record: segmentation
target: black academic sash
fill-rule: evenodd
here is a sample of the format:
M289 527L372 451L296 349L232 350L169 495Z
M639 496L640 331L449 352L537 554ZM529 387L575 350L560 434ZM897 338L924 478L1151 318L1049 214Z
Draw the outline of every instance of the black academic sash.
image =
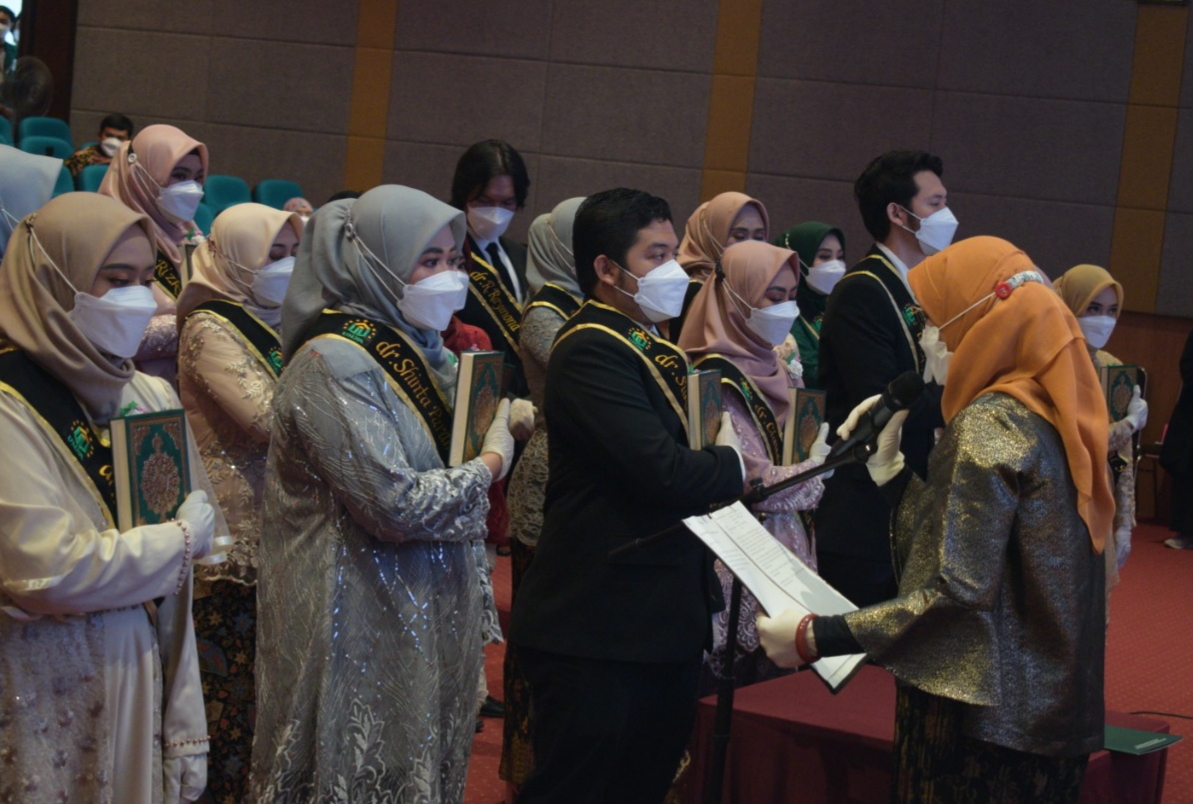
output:
M685 353L669 341L653 335L640 324L614 308L594 300L588 300L561 328L555 339L555 345L575 333L584 331L602 333L614 347L628 349L644 362L683 424L686 437L690 433L687 411L687 378L692 369Z
M571 318L580 308L583 301L558 285L551 283L545 283L533 297L523 312L523 317L531 309L538 307L547 308L555 312L565 320Z
M469 291L470 301L477 305L492 325L485 328L492 339L494 348L512 354L515 359L520 360L519 334L521 325L522 309L515 298L505 287L496 268L483 258L478 250L471 248L470 241L466 247L468 251Z
M916 302L897 269L891 263L883 253L875 247L856 265L848 271L842 281L854 277L867 277L879 283L888 296L901 324L917 371L923 370L925 360L919 341L919 337L925 325L925 319L922 309Z
M381 368L391 388L416 415L434 444L445 466L449 459L452 431L452 407L443 394L421 348L399 330L370 319L326 309L308 331L307 340L334 338L351 343L366 352Z
M69 389L21 350L13 348L0 354L0 392L7 393L26 407L44 429L61 441L66 451L77 461L90 483L93 494L109 524L114 526L117 503L110 439L94 431L88 417ZM12 471L22 471L23 467L12 467Z
M284 364L280 340L277 332L250 312L241 304L225 300L213 299L196 306L187 316L188 318L195 313L204 312L215 316L234 328L246 341L252 354L270 373L275 379L280 375Z
M182 277L177 266L162 252L158 250L154 270L154 279L162 290L172 299L177 300L183 289Z
M732 388L743 397L753 420L765 441L769 459L776 466L781 464L783 452L783 429L769 403L756 384L729 359L716 353L703 356L695 361L696 370L716 370L720 372L722 385Z

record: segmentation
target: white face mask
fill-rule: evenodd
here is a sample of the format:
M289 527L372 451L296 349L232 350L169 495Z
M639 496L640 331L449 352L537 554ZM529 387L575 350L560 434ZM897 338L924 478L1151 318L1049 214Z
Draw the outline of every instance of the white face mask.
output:
M415 283L406 283L385 265L358 236L351 241L356 245L362 260L376 276L382 286L393 299L396 312L409 324L417 329L443 332L451 321L452 314L465 306L469 285L468 275L462 271L454 270L442 271ZM377 266L404 288L402 297L398 298L384 278L376 272Z
M909 210L904 210L921 222L919 229L913 233L921 245L921 249L925 255L932 256L950 245L959 223L951 211L946 206L925 218L920 218ZM911 232L907 227L902 227Z
M631 294L620 288L615 289L632 298L649 321L656 323L675 318L682 312L684 300L690 279L687 274L676 260L672 259L656 267L642 277L637 277L638 289L636 293ZM631 276L635 276L619 264L618 269Z
M150 288L142 285L110 289L103 297L96 297L86 293L76 292L75 305L67 315L84 336L104 354L123 359L131 358L136 355L145 332L158 307Z
M104 155L110 158L115 156L122 143L121 140L115 137L107 137L99 143L100 149Z
M1112 316L1084 316L1077 319L1078 324L1082 331L1089 346L1095 349L1102 349L1108 341L1117 323L1117 319Z
M943 387L947 379L948 368L952 355L945 344L940 338L940 329L933 325L927 325L921 333L919 341L925 356L925 366L923 378L926 383L934 380Z
M724 286L739 304L748 328L772 347L783 343L799 315L798 303L791 300L763 308L752 308L726 281Z
M473 207L467 209L466 216L469 227L478 240L486 243L502 236L507 229L514 215L513 211L500 207Z
M469 285L468 275L459 270L446 270L412 284L405 284L403 297L397 301L397 307L407 322L416 328L443 332L450 323L453 313L463 308L466 302Z
M846 270L846 264L840 260L833 260L812 266L808 270L806 281L812 289L823 295L829 295L837 283L843 276Z
M197 181L187 180L160 189L157 199L159 207L169 216L180 222L189 222L193 221L195 213L204 193L203 187Z
M48 261L69 288L75 291L74 306L66 315L85 338L104 354L121 359L129 359L136 355L145 332L158 307L150 287L142 285L112 288L101 298L79 291L46 252L39 239L34 235L34 240Z
M282 304L294 269L295 257L289 256L277 261L270 263L255 273L252 283L252 295L257 304L263 307L277 307Z

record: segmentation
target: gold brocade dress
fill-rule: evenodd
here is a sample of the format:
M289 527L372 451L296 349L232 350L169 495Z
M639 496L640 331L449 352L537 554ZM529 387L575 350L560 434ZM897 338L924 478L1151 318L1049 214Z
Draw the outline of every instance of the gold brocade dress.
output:
M1025 791L1023 801L1076 801L1087 755L1101 747L1104 720L1103 681L1105 630L1103 557L1093 551L1086 526L1077 513L1075 492L1061 439L1052 426L1010 396L990 392L969 405L951 421L930 459L928 481L910 477L893 521L900 594L894 599L844 616L851 632L865 650L894 674L900 685L896 729L896 801L1001 801L1008 791Z

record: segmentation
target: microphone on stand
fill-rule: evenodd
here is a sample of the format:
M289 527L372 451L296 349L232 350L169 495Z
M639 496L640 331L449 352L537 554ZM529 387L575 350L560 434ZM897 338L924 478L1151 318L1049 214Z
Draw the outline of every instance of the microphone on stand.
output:
M920 374L914 371L908 371L892 380L874 406L860 417L856 426L848 437L833 445L826 460L826 464L849 453L857 462L865 462L872 451L880 433L896 412L906 410L917 401L924 391L925 384Z

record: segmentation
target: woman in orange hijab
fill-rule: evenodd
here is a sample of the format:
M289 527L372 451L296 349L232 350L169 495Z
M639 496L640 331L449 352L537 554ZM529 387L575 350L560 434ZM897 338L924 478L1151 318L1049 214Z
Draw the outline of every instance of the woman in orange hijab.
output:
M929 321L923 342L931 374L944 385L942 410L948 426L931 456L926 482L904 468L898 444L904 414L896 414L882 432L866 468L893 504L893 544L900 584L897 598L845 615L819 617L794 609L758 622L759 634L770 658L787 667L826 656L867 653L897 676L895 800L920 802L1077 801L1088 754L1101 748L1103 735L1104 573L1102 554L1115 510L1106 474L1107 416L1096 376L1075 318L1024 253L1003 239L980 237L962 241L923 261L907 277ZM860 404L840 430L843 435L875 401Z

